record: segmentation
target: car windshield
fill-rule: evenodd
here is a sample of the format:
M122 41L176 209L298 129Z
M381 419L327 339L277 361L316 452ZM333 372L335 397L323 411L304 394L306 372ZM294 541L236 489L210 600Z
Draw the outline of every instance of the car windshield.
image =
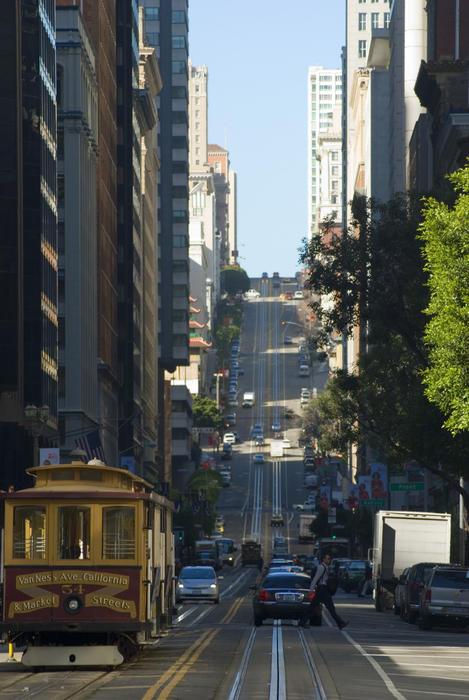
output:
M291 574L288 575L283 575L267 576L263 583L263 588L286 589L290 588L303 589L308 589L310 584L310 577Z
M349 568L350 570L355 569L365 569L366 564L367 563L363 561L359 561L357 562L351 562Z
M180 574L180 578L193 579L198 579L215 580L215 575L213 571L210 567L184 567Z
M455 589L464 589L469 590L469 570L465 569L461 570L445 570L435 571L431 585L433 587L437 587Z

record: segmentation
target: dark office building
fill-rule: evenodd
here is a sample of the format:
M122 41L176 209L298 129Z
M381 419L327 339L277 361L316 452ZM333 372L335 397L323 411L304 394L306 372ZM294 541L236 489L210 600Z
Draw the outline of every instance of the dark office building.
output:
M137 111L139 58L138 23L138 8L133 0L122 0L117 4L116 31L117 125L118 129L117 164L119 174L117 187L118 275L118 320L119 332L118 355L120 384L119 417L119 453L125 456L135 456L137 473L142 474L141 463L143 448L141 385L142 369L142 314L143 280L142 237L140 214L141 188L140 158L141 129Z
M2 137L0 143L0 292L2 301L0 314L0 489L14 483L17 488L25 483L24 470L38 458L32 448L56 437L57 407L57 249L56 238L57 216L56 187L56 85L55 0L12 0L0 3L0 120ZM25 405L37 407L37 412L25 420Z
M165 405L165 371L172 373L179 367L190 364L189 349L189 263L188 216L188 0L139 0L139 4L144 8L144 24L147 43L155 48L164 87L157 98L159 122L159 151L160 159L159 182L159 256L158 260L159 278L158 292L159 344L158 399L158 445L160 472L167 474L170 468L170 456L165 448L170 427L170 413Z

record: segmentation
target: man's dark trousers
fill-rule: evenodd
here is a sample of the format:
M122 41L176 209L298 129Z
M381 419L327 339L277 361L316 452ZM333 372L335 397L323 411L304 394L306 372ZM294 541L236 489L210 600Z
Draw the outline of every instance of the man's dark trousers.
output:
M316 589L316 594L312 602L313 606L318 604L323 603L339 627L344 626L344 621L337 613L330 593L326 585L318 585Z

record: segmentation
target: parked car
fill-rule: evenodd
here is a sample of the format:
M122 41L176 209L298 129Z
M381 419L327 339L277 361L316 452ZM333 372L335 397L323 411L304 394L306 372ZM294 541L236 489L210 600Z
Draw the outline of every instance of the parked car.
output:
M218 578L213 567L209 566L185 566L181 571L179 575L176 587L176 602L182 602L189 599L210 600L215 603L219 603L219 591Z
M255 453L253 459L254 464L263 464L265 460L264 457L263 453Z
M436 562L422 562L414 565L410 567L402 601L400 612L401 618L412 624L416 622L419 613L420 597L425 582L428 578L433 568L443 564Z
M351 560L344 569L340 581L340 585L345 592L350 592L353 590L358 590L359 584L364 578L366 566L369 563L365 560Z
M405 590L410 569L410 567L406 567L398 579L394 592L394 603L393 607L395 615L399 615L404 604L405 598Z
M430 630L434 624L447 625L451 623L463 628L469 625L469 568L446 565L433 568L420 593L418 616L418 624L421 630Z
M275 514L272 514L270 523L272 527L280 527L284 525L284 520L283 515L278 513L273 513Z
M253 610L254 624L258 626L262 625L264 619L295 619L305 622L311 618L311 601L314 596L314 592L310 590L310 577L302 573L277 572L279 573L269 573L264 579L259 587L254 586L255 592L253 599Z

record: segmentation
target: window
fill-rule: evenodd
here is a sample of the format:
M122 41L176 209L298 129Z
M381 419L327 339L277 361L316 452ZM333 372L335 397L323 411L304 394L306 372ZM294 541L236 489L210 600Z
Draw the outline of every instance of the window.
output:
M332 190L337 191L338 189L338 181L334 180L332 182Z
M183 248L187 247L188 243L188 239L187 236L183 235L174 235L172 238L173 244L173 248ZM185 215L187 216L187 214L185 211Z
M389 12L385 12L384 15L384 28L389 28L390 22L390 14Z
M110 507L104 507L102 513L102 555L103 559L133 559L135 556L135 510L133 506L112 506Z
M187 297L188 291L186 285L173 285L173 297L177 297L179 298L183 297Z
M358 57L361 58L365 58L366 56L366 44L367 44L366 40L359 40L358 45Z
M380 0L371 0L371 4L376 3L380 2L378 1Z
M195 129L198 130L200 129L200 122L195 122Z
M187 95L186 88L185 86L172 86L171 92L172 98L173 99L186 99Z
M58 559L90 559L90 508L85 506L65 506L58 508L58 551L57 555Z
M195 104L198 105L200 104L200 99L201 98L197 97L195 99Z
M180 10L176 10L172 12L172 23L175 24L185 24L186 22L186 14L184 11Z
M332 166L331 170L331 174L334 176L338 176L339 174L339 166Z
M367 0L358 0L359 4L364 4L366 1Z
M197 135L195 137L195 142L198 143L200 142L200 137L201 136Z
M172 214L172 218L175 223L183 223L187 222L188 218L187 211L183 210L173 210Z
M366 20L367 16L365 12L361 12L359 13L358 14L358 27L359 31L366 30Z
M186 40L185 36L181 35L176 35L172 37L172 48L175 49L186 49Z
M186 63L187 62L178 60L176 61L172 61L172 74L175 75L185 74L186 72Z
M187 347L188 345L188 338L186 335L182 334L173 334L172 339L173 337L173 345L176 346L180 346Z
M198 147L196 147L195 150L196 155L200 155L200 148Z
M338 160L338 152L331 152L331 160L336 161Z
M159 8L157 7L146 7L144 13L145 11L145 20L153 20L151 21L159 20Z
M149 46L154 47L158 47L159 45L159 33L157 32L146 32L146 39Z
M371 25L372 29L380 28L379 27L379 13L377 12L372 12L371 15Z
M196 110L195 113L195 117L198 118L200 117L200 110Z
M173 173L187 173L187 162L185 161L173 161L172 167Z
M45 506L37 506L29 505L27 506L18 506L14 508L13 527L13 558L30 559L45 559L46 555L46 510Z
M215 164L215 172L217 173L221 173L222 171L222 165L220 161L216 161Z
M336 204L337 202L337 195L332 195L331 198L331 202L332 204Z
M177 185L172 187L172 198L176 198L187 199L188 195L187 187L184 185Z

